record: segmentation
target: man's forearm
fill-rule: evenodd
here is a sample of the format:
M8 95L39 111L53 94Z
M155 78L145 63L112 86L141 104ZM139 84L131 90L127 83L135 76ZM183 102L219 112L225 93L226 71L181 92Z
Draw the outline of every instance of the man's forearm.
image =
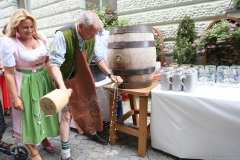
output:
M102 71L107 75L111 73L110 69L109 68L104 60L105 59L101 59L101 60L97 62L97 64Z
M66 89L66 87L63 80L62 75L62 74L59 67L57 66L51 66L50 68L50 72L52 75L51 74L52 77L55 81L60 89Z

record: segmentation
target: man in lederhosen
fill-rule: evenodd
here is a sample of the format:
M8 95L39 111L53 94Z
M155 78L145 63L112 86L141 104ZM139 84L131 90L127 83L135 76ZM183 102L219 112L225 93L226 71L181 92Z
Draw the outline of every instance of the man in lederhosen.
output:
M106 64L102 56L100 56L94 53L95 40L95 36L99 31L101 24L100 20L98 16L95 12L91 11L86 11L81 13L77 23L67 26L63 27L56 31L53 41L52 49L52 53L50 57L51 62L50 65L50 71L53 78L57 84L60 89L65 90L70 97L71 93L67 89L63 81L70 79L74 74L74 67L70 67L75 63L73 56L75 56L74 51L79 49L82 50L88 49L87 62L90 63L93 57L98 65L107 76L115 83L119 85L123 82L122 77L112 75L110 70ZM72 159L70 154L69 141L70 127L71 115L67 106L62 109L61 119L60 126L60 133L62 149L61 152L62 159L66 160L70 160ZM106 145L108 142L97 134L96 131L90 133L93 140L101 144Z

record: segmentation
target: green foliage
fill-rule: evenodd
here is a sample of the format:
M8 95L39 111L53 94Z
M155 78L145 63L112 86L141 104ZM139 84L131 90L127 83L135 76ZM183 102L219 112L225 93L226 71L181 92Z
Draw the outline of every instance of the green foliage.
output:
M196 37L195 25L194 20L187 16L180 22L179 27L177 33L176 40L176 44L173 48L173 55L174 61L180 65L183 64L195 64L196 62L197 55L192 45L193 42Z
M88 10L92 10L96 12L104 24L104 28L108 30L112 27L119 26L127 26L129 22L129 19L125 17L118 19L118 14L117 10L115 11L112 10L111 6L104 1L103 9L101 11L100 8L98 5L88 2L87 5Z
M194 47L195 47L197 53L203 53L208 49L212 49L216 47L216 45L223 42L235 40L236 41L240 41L240 27L239 27L237 22L231 22L231 21L226 19L222 19L222 20L215 24L209 29L203 32L200 32L199 34L199 38L196 39L192 45Z
M235 9L240 9L240 0L233 0L232 4L232 8Z

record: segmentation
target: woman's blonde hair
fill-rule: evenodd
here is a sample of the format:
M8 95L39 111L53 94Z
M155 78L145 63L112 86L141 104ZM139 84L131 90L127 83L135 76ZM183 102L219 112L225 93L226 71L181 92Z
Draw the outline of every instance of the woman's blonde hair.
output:
M45 42L43 38L42 38L40 34L38 34L37 25L37 23L35 19L27 10L23 9L18 9L11 15L10 20L7 26L7 31L6 36L12 38L12 37L16 37L17 26L19 25L22 20L31 19L34 25L34 27L33 25L35 33L34 38L43 40Z
M5 35L7 31L7 27L8 23L7 22L4 26L4 28L2 30L2 34Z

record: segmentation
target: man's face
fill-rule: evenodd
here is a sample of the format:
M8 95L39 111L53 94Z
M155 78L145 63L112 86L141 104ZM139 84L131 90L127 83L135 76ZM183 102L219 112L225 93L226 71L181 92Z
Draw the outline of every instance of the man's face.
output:
M78 31L82 38L86 39L84 40L89 40L95 37L96 34L97 36L99 29L98 28L94 28L92 24L90 27L86 28L81 24L79 24L79 28Z

